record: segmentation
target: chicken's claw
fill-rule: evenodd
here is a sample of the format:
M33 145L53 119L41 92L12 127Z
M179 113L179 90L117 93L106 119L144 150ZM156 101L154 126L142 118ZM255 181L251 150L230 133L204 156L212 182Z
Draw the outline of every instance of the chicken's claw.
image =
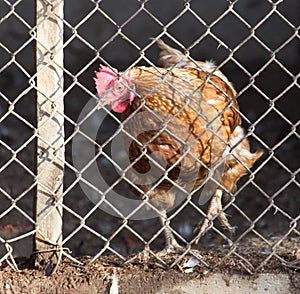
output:
M234 233L236 227L232 227L229 222L225 213L223 210L222 203L222 190L218 189L217 190L211 199L207 212L207 217L202 220L195 228L193 233L198 235L195 239L195 244L199 244L198 243L201 238L213 225L213 220L217 217L223 227L227 229L232 233Z

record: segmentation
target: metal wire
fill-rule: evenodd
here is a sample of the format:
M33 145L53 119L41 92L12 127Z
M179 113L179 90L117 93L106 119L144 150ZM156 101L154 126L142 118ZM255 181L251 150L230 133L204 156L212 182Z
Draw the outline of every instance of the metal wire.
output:
M299 214L299 165L295 163L299 150L299 116L295 119L293 107L281 108L282 99L292 98L300 89L298 73L278 55L294 42L299 42L299 25L290 19L281 8L288 4L284 1L264 1L269 8L263 16L254 24L240 12L240 1L217 1L225 9L210 22L200 14L194 1L177 1L181 8L171 19L162 17L159 12L151 8L151 0L130 1L131 15L116 17L112 6L107 7L105 1L86 1L87 7L72 18L69 3L65 0L64 43L65 63L63 67L65 78L64 92L65 100L65 111L56 108L57 113L64 117L66 134L62 148L66 149L66 159L62 159L65 169L64 190L62 194L63 203L54 203L53 207L62 205L64 217L64 235L61 247L62 253L67 248L72 249L74 261L79 255L93 255L91 262L108 254L125 261L145 247L150 248L150 255L167 267L180 266L183 259L190 255L200 259L193 249L208 253L214 248L217 258L214 262L207 257L200 260L200 265L209 268L216 268L230 258L240 261L235 265L250 273L266 268L274 259L287 266L294 259L295 251L300 247ZM130 69L141 64L157 68L158 74L160 70L153 58L153 49L157 40L162 38L172 42L195 63L194 52L207 39L212 40L227 53L219 60L217 68L226 73L226 69L235 68L235 72L248 80L238 87L237 101L242 103L249 92L254 90L263 105L254 116L250 113L256 111L255 105L246 110L242 107L238 111L248 129L246 135L256 147L264 149L265 155L239 183L237 189L224 204L223 210L231 214L230 223L238 222L238 229L235 235L230 235L212 219L203 240L197 248L191 227L206 216L205 207L199 206L192 196L193 192L173 181L174 189L186 195L182 203L169 212L165 223L185 249L171 261L159 254L164 227L160 227L152 218L162 213L149 201L149 191L141 201L126 188L128 183L141 193L146 192L128 176L135 162L126 161L126 152L121 148L116 152L120 136L125 135L140 145L142 144L126 129L126 123L107 108L97 109L97 100L93 84L93 73L100 63L115 68L124 67L123 62L109 56L110 47L120 40L138 54L134 58L130 54L125 68ZM38 178L34 166L36 154L34 144L39 135L34 116L34 92L44 90L37 88L34 64L34 44L39 41L36 34L37 24L27 15L33 15L33 5L20 0L13 3L3 0L0 6L5 13L0 15L0 28L8 29L9 24L16 23L16 29L22 31L18 42L1 40L0 49L4 57L0 64L0 81L4 85L0 89L0 149L0 174L2 178L0 188L0 199L3 204L0 210L0 263L6 262L18 269L13 257L30 253L28 240L32 239L40 224L34 220L32 204ZM291 33L274 49L261 36L260 31L272 17L278 18ZM233 17L242 24L248 33L238 37L240 41L236 46L229 45L216 28L227 17ZM250 41L254 41L269 55L268 59L255 69L238 54ZM158 29L144 45L137 35L127 29L138 17L148 17ZM201 27L204 31L200 36L189 36L189 42L172 32L172 28L180 22L183 26L185 15L191 15L195 26ZM258 82L267 70L269 74L286 75L285 86L275 95L268 94L273 85L271 76L265 86ZM102 20L98 32L106 37L93 36L96 19ZM272 115L276 117L278 131L274 131L267 120ZM157 135L168 131L167 127L173 117L169 117L162 129L157 130ZM152 158L147 158L159 171L164 168ZM156 185L167 179L170 167ZM242 200L248 192L247 201L254 202L248 205ZM103 32L101 25L113 28ZM53 13L52 1L46 1ZM277 72L269 71L271 66L276 66ZM74 61L73 55L77 56L79 66ZM170 134L179 141L183 141L175 134ZM156 115L149 108L148 115ZM45 142L49 147L53 149L51 142ZM118 53L126 56L125 49ZM44 64L47 68L53 64ZM147 156L146 151L140 155ZM26 4L25 16L23 9ZM191 148L191 142L186 147Z

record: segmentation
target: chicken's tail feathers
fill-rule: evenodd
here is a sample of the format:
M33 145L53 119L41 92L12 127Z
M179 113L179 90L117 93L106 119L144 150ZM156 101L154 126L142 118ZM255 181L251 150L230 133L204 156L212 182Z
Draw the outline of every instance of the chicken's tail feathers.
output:
M260 151L256 151L253 155L253 164L258 160L261 158L264 153L264 151L262 150L258 150Z
M156 43L161 50L158 61L159 65L165 68L174 67L195 67L195 64L191 64L192 60L186 55L178 50L168 45L163 41L160 39L156 39L152 38Z

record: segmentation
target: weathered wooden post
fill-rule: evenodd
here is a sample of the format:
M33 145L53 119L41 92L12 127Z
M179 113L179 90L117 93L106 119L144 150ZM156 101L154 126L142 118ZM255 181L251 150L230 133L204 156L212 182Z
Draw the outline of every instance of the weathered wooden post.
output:
M37 188L35 200L35 209L36 231L34 243L35 262L35 266L47 274L51 274L59 262L61 254L62 230L62 209L61 205L62 201L64 165L64 123L63 114L64 110L63 97L63 0L36 0L36 62L37 110L37 153L36 158Z

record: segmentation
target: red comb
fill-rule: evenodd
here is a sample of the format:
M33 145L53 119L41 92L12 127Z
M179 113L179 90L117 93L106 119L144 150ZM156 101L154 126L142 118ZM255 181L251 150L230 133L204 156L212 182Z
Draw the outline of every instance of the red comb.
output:
M97 92L99 96L103 95L116 80L117 82L118 77L116 73L109 67L100 65L99 72L95 71L96 76L94 79L96 87ZM118 71L116 70L115 70L116 72Z
M116 74L110 67L106 66L100 65L100 69L99 67L100 72L108 74L115 77L116 75ZM113 68L116 72L117 70Z

